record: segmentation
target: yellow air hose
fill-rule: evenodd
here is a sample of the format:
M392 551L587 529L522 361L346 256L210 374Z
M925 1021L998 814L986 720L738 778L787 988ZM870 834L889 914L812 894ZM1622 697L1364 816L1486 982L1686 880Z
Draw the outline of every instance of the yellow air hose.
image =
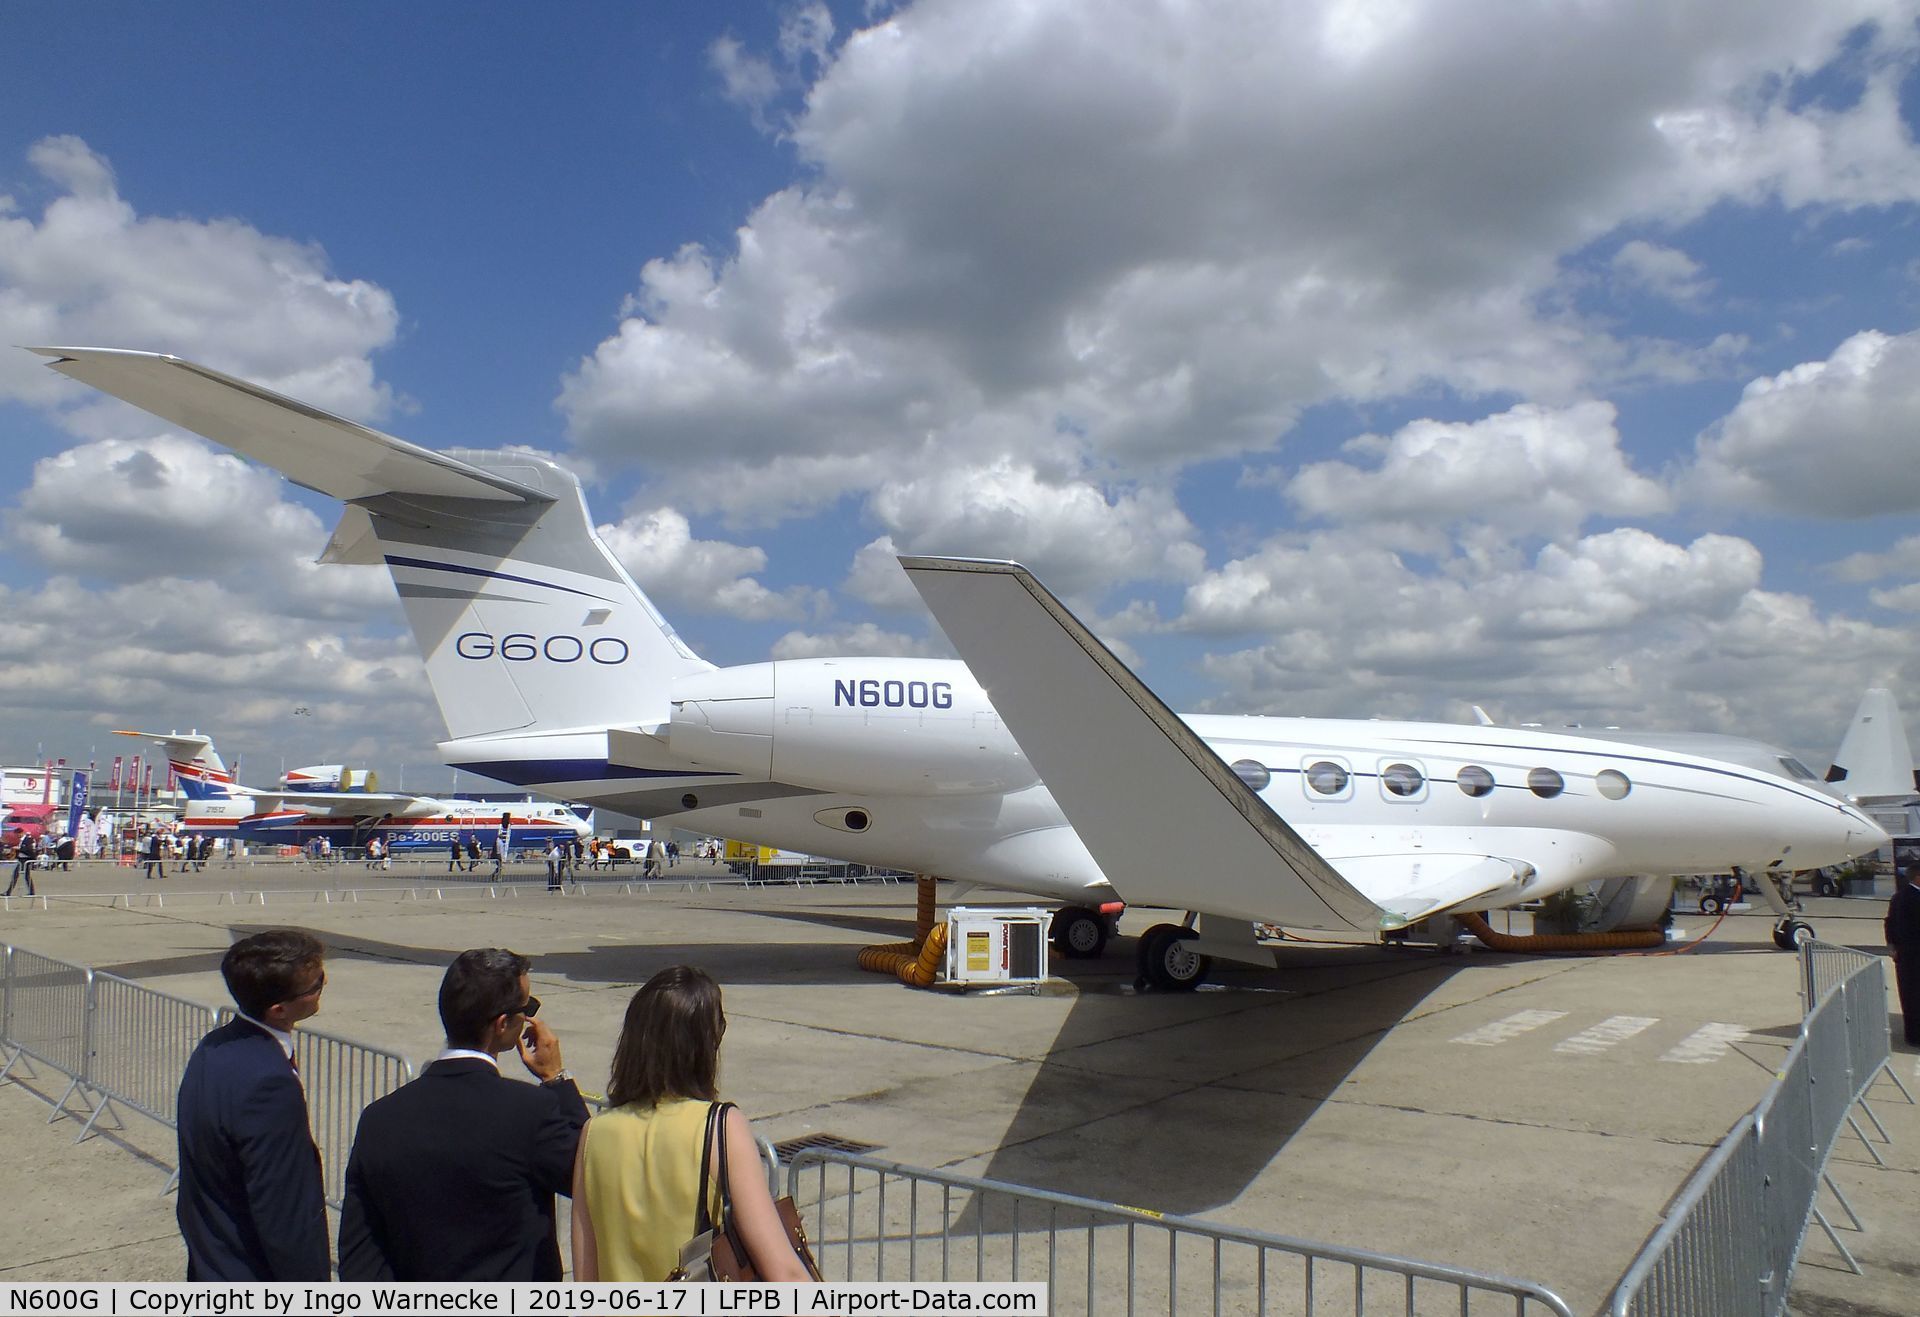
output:
M922 943L903 942L865 947L858 954L858 965L864 970L893 975L910 986L930 987L938 980L944 963L947 939L947 924L941 923L934 926Z
M1479 913L1459 912L1451 915L1465 929L1492 950L1516 953L1535 953L1636 950L1665 945L1665 933L1661 928L1589 934L1534 934L1523 936L1495 932Z
M922 875L917 880L916 928L913 941L869 946L858 952L857 963L864 970L896 976L909 986L928 987L937 982L943 967L948 933L945 922L937 922L937 879Z

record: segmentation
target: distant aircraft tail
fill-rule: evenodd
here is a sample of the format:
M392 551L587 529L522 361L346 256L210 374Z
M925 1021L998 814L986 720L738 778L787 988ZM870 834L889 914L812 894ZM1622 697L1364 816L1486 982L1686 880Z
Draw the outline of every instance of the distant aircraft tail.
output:
M597 729L667 722L671 682L712 668L686 647L595 532L577 477L549 460L522 451L435 453L175 357L110 349L47 348L52 368L225 445L349 505L322 561L385 564L391 572L451 738Z
M1890 689L1874 688L1867 690L1845 734L1825 779L1854 800L1904 798L1920 793L1920 773L1916 768L1899 708Z
M248 793L236 783L234 774L228 770L213 746L211 737L194 731L184 734L176 732L163 733L117 730L115 734L148 740L158 745L167 756L170 768L180 790L189 801L224 800Z

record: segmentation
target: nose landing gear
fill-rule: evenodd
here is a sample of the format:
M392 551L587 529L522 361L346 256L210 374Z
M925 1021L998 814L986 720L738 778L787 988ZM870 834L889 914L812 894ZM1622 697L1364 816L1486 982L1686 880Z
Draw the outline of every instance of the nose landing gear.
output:
M1817 935L1812 926L1800 920L1790 918L1780 921L1775 927L1772 934L1774 943L1780 950L1795 951L1816 939Z
M1772 933L1774 943L1780 950L1795 951L1818 936L1812 926L1796 917L1798 903L1793 899L1791 887L1792 876L1771 870L1755 878L1736 869L1734 873L1744 886L1758 893L1779 918Z

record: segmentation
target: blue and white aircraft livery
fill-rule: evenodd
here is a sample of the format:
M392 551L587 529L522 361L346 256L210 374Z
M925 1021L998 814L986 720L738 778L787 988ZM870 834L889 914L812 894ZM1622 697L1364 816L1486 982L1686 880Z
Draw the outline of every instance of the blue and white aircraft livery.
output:
M917 557L902 563L965 662L884 657L786 660L717 669L687 648L596 534L576 476L526 452L432 452L175 357L112 349L43 348L54 369L207 437L347 504L322 560L388 566L448 729L445 762L556 798L578 800L714 835L1043 895L1066 903L1054 922L1055 942L1071 955L1100 951L1117 901L1185 912L1140 939L1141 975L1158 988L1193 987L1215 957L1272 965L1256 924L1379 935L1452 913L1488 911L1598 880L1618 880L1647 898L1631 903L1644 923L1664 917L1671 876L1730 870L1775 875L1839 863L1886 844L1886 834L1849 802L1782 769L1536 729L1284 717L1176 716L1022 567L1007 563ZM1781 945L1805 935L1782 907Z
M325 836L333 847L361 847L376 835L392 853L426 850L444 853L451 843L477 842L484 851L495 848L503 817L508 821L510 850L542 848L557 838L569 842L592 835L591 813L568 805L527 801L503 802L380 793L375 773L334 764L290 769L275 792L239 785L215 749L210 736L198 733L119 731L119 735L143 738L161 747L186 802L181 825L189 835L232 836L254 845L300 845Z

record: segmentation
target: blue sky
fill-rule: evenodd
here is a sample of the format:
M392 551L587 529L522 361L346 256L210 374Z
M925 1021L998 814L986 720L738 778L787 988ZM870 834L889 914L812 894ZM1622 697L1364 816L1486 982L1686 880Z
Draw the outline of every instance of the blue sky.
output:
M1529 8L1354 0L1262 7L953 1L902 5L406 6L79 6L0 20L0 320L6 343L76 342L172 351L435 447L526 443L582 466L610 542L698 650L720 664L833 653L947 653L890 560L894 552L962 552L1027 560L1181 709L1464 718L1475 702L1508 719L1741 731L1825 761L1863 687L1883 683L1920 708L1920 444L1920 87L1915 4L1898 0L1735 0ZM106 755L112 726L198 726L266 765L349 758L427 787L438 720L383 576L307 566L331 527L332 508L50 376L23 352L0 364L0 419L16 461L1 530L0 755Z

